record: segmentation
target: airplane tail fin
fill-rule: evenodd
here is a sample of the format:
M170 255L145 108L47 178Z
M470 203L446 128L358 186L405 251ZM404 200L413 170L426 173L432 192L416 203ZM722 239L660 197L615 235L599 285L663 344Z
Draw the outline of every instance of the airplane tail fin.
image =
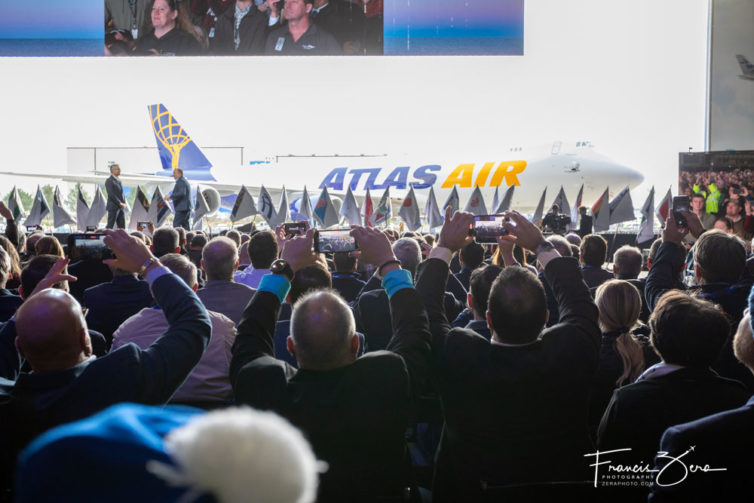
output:
M186 178L190 180L205 181L216 181L210 170L212 165L187 133L163 104L149 105L150 118L164 172L171 173L173 169L178 168L182 169Z
M747 60L747 58L742 55L736 55L739 64L744 75L750 77L754 77L754 65Z

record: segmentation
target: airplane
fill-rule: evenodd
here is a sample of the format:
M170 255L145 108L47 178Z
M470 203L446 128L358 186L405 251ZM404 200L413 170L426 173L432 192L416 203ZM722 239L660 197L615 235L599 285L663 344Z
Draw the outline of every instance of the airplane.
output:
M742 74L738 77L745 80L754 80L754 65L749 62L744 56L739 54L736 57L741 68Z
M268 156L250 161L247 166L215 167L163 104L148 106L151 125L157 143L162 169L148 173L130 173L123 169L120 178L124 186L142 185L150 196L154 186L158 186L166 193L173 187L172 172L177 167L181 169L194 190L201 190L207 201L211 214L222 208L231 209L242 184L253 194L264 186L272 197L278 197L284 184L292 207L298 206L305 186L314 201L325 186L338 208L349 186L360 203L368 190L372 197L380 197L389 186L394 215L408 191L413 185L418 202L424 203L432 186L440 206L456 186L462 208L476 186L480 187L484 200L491 205L495 189L500 188L499 198L509 186L516 185L511 207L522 210L534 209L545 187L555 196L562 185L567 194L574 194L584 185L583 200L585 204L598 198L607 186L617 188L634 188L643 181L643 175L631 168L624 166L597 152L589 141L559 142L531 147L509 147L493 157L472 158L465 157L449 162L433 156L418 162L414 159L381 155L337 156ZM0 172L0 175L45 177L70 182L103 184L110 173L99 171L66 175L58 175Z

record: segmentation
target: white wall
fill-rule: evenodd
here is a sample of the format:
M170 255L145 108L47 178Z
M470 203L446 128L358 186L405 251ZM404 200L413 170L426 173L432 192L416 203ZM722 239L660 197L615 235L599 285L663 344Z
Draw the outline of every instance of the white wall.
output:
M445 152L468 156L471 162L502 145L536 144L556 140L590 139L602 153L644 172L660 193L676 180L679 151L704 149L707 0L528 0L526 4L525 56L519 57L232 58L144 58L0 59L0 140L3 170L62 172L66 170L66 147L154 146L146 105L161 102L168 107L200 146L244 146L249 160L256 153L366 153L427 154L428 162L436 162ZM15 180L2 179L0 192L6 192Z

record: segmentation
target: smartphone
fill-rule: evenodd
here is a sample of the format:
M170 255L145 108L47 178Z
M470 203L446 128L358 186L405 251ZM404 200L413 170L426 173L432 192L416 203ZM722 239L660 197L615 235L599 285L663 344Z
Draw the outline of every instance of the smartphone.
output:
M503 225L506 220L503 215L478 215L474 217L474 220L470 234L475 236L476 241L479 243L496 243L499 236L507 235L508 232Z
M355 238L350 235L351 229L347 228L345 229L321 230L316 233L314 243L316 252L320 253L333 252L348 252L358 250L358 244Z
M41 226L33 225L31 226L26 226L28 234L29 233L31 233L37 230L41 229Z
M87 226L86 229L87 232L95 232L97 231L97 227L95 226Z
M681 212L688 212L690 207L689 204L689 196L674 196L672 202L672 209L673 213L676 223L677 227L687 227L687 223L686 218L681 215Z
M68 248L71 261L85 260L94 261L101 261L105 259L109 259L114 257L113 253L104 243L105 234L70 234L68 238Z
M290 238L298 235L302 235L306 233L308 229L308 222L302 221L303 222L287 223L283 224L283 229L286 239L290 239Z

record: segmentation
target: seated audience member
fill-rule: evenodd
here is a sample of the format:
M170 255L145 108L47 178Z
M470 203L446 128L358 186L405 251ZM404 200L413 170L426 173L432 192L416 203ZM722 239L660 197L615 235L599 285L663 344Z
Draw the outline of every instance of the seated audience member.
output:
M597 446L602 451L629 447L633 450L613 460L624 464L650 463L657 454L661 436L664 430L673 425L697 419L710 414L738 407L745 403L749 395L741 383L721 377L709 368L730 334L729 322L722 309L711 302L674 290L661 296L650 318L651 344L663 361L646 370L635 383L616 390L600 423Z
M471 273L470 284L470 288L468 296L468 304L473 318L464 327L468 329L472 330L488 340L491 340L491 333L487 324L486 316L488 305L489 292L494 281L504 269L494 265L490 265L477 268Z
M751 239L751 235L745 227L745 220L743 212L744 210L743 205L738 197L727 200L725 207L725 217L732 223L732 233L745 240Z
M713 227L715 220L715 216L705 211L706 200L704 195L700 193L694 193L690 199L690 205L691 211L697 215L704 229L710 229Z
M342 54L341 46L331 34L311 21L310 16L313 6L313 0L287 0L284 4L282 14L286 21L282 26L269 33L266 40L265 53L269 55L338 55ZM279 3L270 3L271 19L279 15L277 11Z
M268 16L260 11L252 0L237 0L222 12L216 12L216 22L214 30L214 36L211 40L210 49L215 55L260 55L264 53L267 34Z
M227 317L207 309L212 328L212 337L203 355L192 371L170 399L170 402L189 403L200 405L215 406L226 402L233 396L228 377L230 350L236 334L234 322ZM145 308L126 320L113 334L113 351L132 342L142 349L148 348L168 329L169 323L167 317L158 304L153 308ZM160 258L162 265L181 278L193 291L197 292L196 267L181 254L167 254Z
M725 233L732 234L734 233L733 226L733 222L729 218L725 217L717 218L713 224L713 228L724 231Z
M249 245L249 240L250 238L243 242L239 249L239 261L238 270L245 270L250 264L250 258L248 249Z
M152 5L151 16L152 25L154 29L150 32L139 36L134 48L134 54L154 56L187 56L198 55L203 52L204 38L200 30L191 23L185 6L178 0L154 0Z
M239 246L240 248L241 242L241 233L235 229L231 229L226 232L225 237L229 239L235 243L237 250Z
M678 286L677 277L683 265L678 263L682 255L682 240L686 233L690 232L698 238L693 249L694 269L697 285L696 294L720 306L725 311L735 328L740 320L747 303L747 297L750 285L739 283L745 268L746 254L744 246L738 237L714 229L705 232L698 218L692 212L683 212L688 224L688 229L678 228L674 219L668 219L662 235L662 243L658 249L646 280L645 295L650 310L665 292ZM719 353L713 361L712 368L722 376L741 381L750 391L754 391L754 378L742 364L734 358L732 344L732 329L729 329L730 337L724 342Z
M567 241L572 245L580 246L580 245L582 241L581 237L576 233L574 232L569 232L564 236Z
M295 272L313 263L315 258L312 248L314 230L286 241L281 259L273 264L270 274L265 276L244 314L233 349L231 377L237 402L272 410L280 413L303 431L312 444L315 454L330 466L321 477L318 502L399 500L412 483L404 432L410 423L413 396L424 386L430 352L429 326L425 311L416 293L409 273L401 269L384 234L375 229L356 227L351 231L360 244L362 261L380 265L384 285L388 290L395 333L386 351L372 352L357 359L358 341L350 308L336 293L325 291L310 292L298 300L293 311L288 346L298 361L299 371L273 357L273 336L277 315Z
M36 243L46 235L41 231L38 230L33 232L27 237L24 249L24 252L21 258L23 262L27 262L36 255Z
M242 271L237 271L234 275L235 282L244 284L252 288L257 288L261 278L270 272L270 267L273 261L277 259L278 253L278 247L277 240L274 233L270 231L260 231L251 236L249 243L248 250L251 266Z
M5 288L11 273L11 262L9 254L0 246L0 323L4 322L11 318L22 302L22 298L14 294Z
M315 25L322 28L333 35L340 45L345 55L363 54L364 48L365 27L366 19L361 6L349 1L335 0L314 0L312 12L310 16Z
M311 503L315 501L320 466L308 442L297 428L274 413L257 411L249 408L231 408L203 414L195 409L172 407L154 407L121 403L91 417L59 427L43 435L23 452L19 464L17 502L22 503L134 501L238 503L242 501ZM97 473L97 477L81 477L89 473Z
M178 234L178 245L180 248L180 253L185 256L185 251L187 243L187 231L183 227L179 226L178 227L174 227L174 229Z
M180 253L180 246L179 235L176 229L171 227L159 227L153 234L151 249L155 256L159 258L168 253Z
M55 236L43 236L35 243L35 255L54 255L58 257L64 257L63 248Z
M390 322L390 302L384 289L377 289L362 293L353 304L353 311L357 330L364 334L368 350L371 351L385 349L393 334L393 328ZM419 245L413 238L401 238L393 243L392 248L394 254L400 262L402 268L410 272L415 277L418 265L421 261ZM449 319L455 319L463 309L463 304L455 299L451 292L445 292L443 302Z
M16 248L6 236L0 235L0 247L7 253L10 263L10 267L5 288L12 289L17 289L20 284L20 277L21 273L20 258Z
M602 338L598 370L593 379L590 406L590 431L595 437L601 419L615 389L634 382L645 369L644 349L639 341L635 339L631 332L639 317L641 309L641 295L635 286L624 280L609 280L598 287L594 298L599 311L599 323L602 334Z
M751 492L751 475L754 468L754 459L751 454L754 450L754 436L749 434L754 418L754 398L750 398L742 407L703 417L691 422L670 426L662 436L658 450L669 454L655 458L655 470L665 470L666 477L661 480L664 486L653 484L649 502L664 502L714 501L721 498L721 493L745 495ZM734 341L735 356L754 373L754 337L751 326L751 318L748 313L740 322ZM698 470L683 474L679 471L679 462L674 466L667 466L674 459L682 459L685 466L708 466L716 471ZM750 310L754 310L751 297L749 302ZM677 484L669 484L675 480L683 480Z
M129 234L134 237L135 237L143 242L149 247L152 245L151 237L140 231L134 231Z
M645 279L639 279L643 263L643 255L639 248L628 245L624 245L617 249L613 256L613 273L615 278L627 281L637 288L641 296L642 303L642 307L639 319L644 323L648 321L650 310L644 298Z
M450 328L442 306L442 295L452 248L464 246L472 215L458 212L451 221L447 213L438 246L420 270L417 288L427 309L433 336L433 371L445 414L445 429L438 451L432 501L483 501L482 482L498 485L554 481L584 480L589 477L583 455L592 449L587 426L590 385L598 364L600 332L597 324L598 314L575 259L560 256L535 225L517 212L506 212L516 226L506 223L509 234L503 238L535 252L560 305L561 319L558 325L545 329L547 314L544 288L535 275L520 267L506 267L491 286L486 317L492 336L491 342L466 329Z
M484 248L480 244L474 241L463 247L459 252L459 260L462 270L454 275L461 283L468 292L469 289L469 282L472 271L479 267L482 263L484 259Z
M602 268L606 260L607 254L607 242L602 236L595 234L590 234L582 237L582 243L580 247L581 252L580 260L582 267L582 273L585 282L589 288L594 288L608 280L613 278L613 274L607 271Z
M187 256L192 263L197 267L198 271L202 271L201 263L202 257L202 250L208 241L207 237L202 234L198 234L193 236L187 247Z
M334 272L332 275L332 286L348 303L352 303L357 297L359 293L364 287L366 282L358 278L356 271L358 264L358 258L349 256L349 252L337 252L333 254L334 268Z
M207 281L204 287L197 291L197 295L208 310L220 313L231 319L236 326L240 321L243 311L253 296L255 290L246 285L235 282L233 278L239 261L236 245L232 240L226 237L215 237L203 248L201 266L206 273Z
M57 425L86 417L116 403L127 401L155 404L166 403L199 360L210 338L211 326L206 311L194 293L178 278L161 265L143 244L122 230L108 231L104 242L118 257L111 263L121 269L145 273L155 298L169 320L167 332L145 351L129 344L100 358L94 358L91 342L81 308L71 296L60 290L43 288L71 278L63 273L66 261L61 259L36 288L42 290L29 298L16 313L17 349L32 367L31 373L21 373L7 401L0 404L0 417L4 426L0 432L1 474L12 474L16 454L34 437Z
M111 344L113 333L124 321L144 308L151 307L154 303L148 282L140 279L133 272L116 268L112 270L113 274L113 280L87 289L84 293L84 303L87 307L86 321L89 327L102 333L106 337L108 348Z
M72 263L68 266L68 272L77 278L77 281L70 283L70 293L80 304L84 305L84 293L87 289L97 285L110 282L113 278L112 270L101 260L90 258L85 258Z

